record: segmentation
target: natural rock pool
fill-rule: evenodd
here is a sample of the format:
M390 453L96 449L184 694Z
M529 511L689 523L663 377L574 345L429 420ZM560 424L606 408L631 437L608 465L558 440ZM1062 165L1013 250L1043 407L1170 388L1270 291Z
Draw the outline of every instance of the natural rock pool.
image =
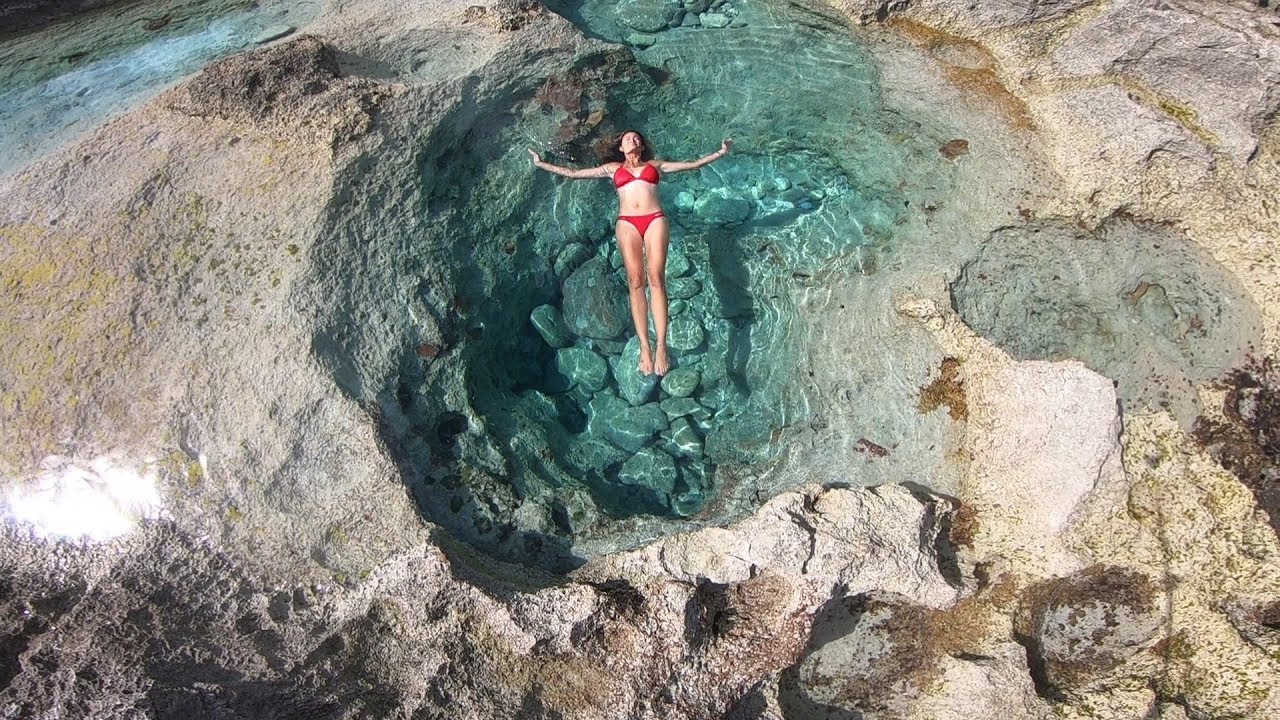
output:
M359 343L340 316L316 341L316 352L353 396L375 402L385 435L426 515L462 540L511 559L563 567L576 564L589 547L625 547L657 534L737 517L768 496L763 489L729 500L740 479L774 463L799 429L809 429L823 387L813 384L811 322L800 306L836 287L852 287L875 275L896 256L897 228L919 210L910 199L923 188L944 193L954 167L938 150L947 133L884 111L875 61L842 21L783 3L741 1L717 6L732 21L724 27L679 26L637 40L627 26L633 6L602 3L552 6L602 38L640 43L603 52L527 94L477 109L477 121L459 137L446 133L427 138L419 153L423 227L405 267L420 277L411 307L437 330L407 340L397 372L387 379L364 377ZM600 164L592 145L628 127L642 128L664 159L696 159L733 137L734 152L711 167L664 177L659 189L672 229L667 271L674 370L662 380L636 373L638 346L627 311L624 269L613 235L617 199L604 181L567 181L533 170L525 148L537 148L550 161L577 168ZM853 365L888 351L864 348L849 354ZM915 417L915 407L905 404L897 413ZM718 52L704 51L711 32ZM805 481L797 471L783 485ZM674 6L655 4L666 18Z

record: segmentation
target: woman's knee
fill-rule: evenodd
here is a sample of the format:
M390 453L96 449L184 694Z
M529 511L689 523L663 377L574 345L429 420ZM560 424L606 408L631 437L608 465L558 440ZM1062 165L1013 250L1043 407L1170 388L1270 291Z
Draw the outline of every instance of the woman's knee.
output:
M646 277L644 273L640 272L628 272L627 277L629 289L633 291L643 290L646 284Z
M660 270L650 270L647 274L647 278L648 284L652 290L661 291L665 291L665 281L664 272Z

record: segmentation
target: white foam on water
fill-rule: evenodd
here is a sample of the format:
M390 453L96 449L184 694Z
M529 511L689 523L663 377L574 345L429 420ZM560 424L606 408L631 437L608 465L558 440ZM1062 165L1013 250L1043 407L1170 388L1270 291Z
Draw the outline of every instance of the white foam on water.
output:
M133 531L141 521L159 517L163 511L153 463L144 463L141 469L116 457L104 456L82 463L60 456L50 456L44 460L41 474L32 480L13 483L0 505L0 513L7 522L29 525L40 537L99 542L119 537Z

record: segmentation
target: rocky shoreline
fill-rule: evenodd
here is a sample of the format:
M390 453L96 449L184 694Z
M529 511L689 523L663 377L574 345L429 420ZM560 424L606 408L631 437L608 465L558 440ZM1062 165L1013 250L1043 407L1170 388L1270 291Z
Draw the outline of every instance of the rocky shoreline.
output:
M290 39L230 59L0 180L0 328L0 469L12 521L0 525L0 717L864 718L1280 717L1280 542L1275 531L1279 386L1271 362L1280 346L1279 216L1271 189L1280 186L1280 15L1258 3L1125 0L966 3L943 0L832 2L874 49L895 112L927 112L947 101L968 137L939 147L966 187L989 188L908 220L904 256L953 248L934 264L903 261L913 290L876 297L885 312L870 319L836 309L895 284L835 288L808 308L815 348L850 337L929 337L919 388L919 423L940 426L947 468L934 473L869 438L851 437L836 396L853 382L818 350L810 362L824 420L794 437L821 482L769 475L734 492L772 490L750 515L705 528L637 523L637 537L662 536L625 552L598 552L564 576L510 561L569 552L536 525L480 551L424 518L404 479L404 461L433 451L404 439L431 434L409 404L385 404L385 381L413 362L414 382L463 388L469 323L457 282L433 264L431 222L451 214L443 154L501 126L501 100L533 95L547 78L589 68L626 75L627 61L535 2L365 2L331 6ZM1151 350L1121 337L1107 352L1024 342L1008 306L989 303L1011 265L1070 264L1073 243L1112 243L1145 269L1107 293L1070 302L1115 313L1175 359L1147 376L1124 364ZM104 540L51 541L28 522L43 508L74 508L104 520ZM579 385L598 377L569 356L560 372ZM555 308L534 322L548 343L559 343ZM1124 374L1172 381L1139 387Z

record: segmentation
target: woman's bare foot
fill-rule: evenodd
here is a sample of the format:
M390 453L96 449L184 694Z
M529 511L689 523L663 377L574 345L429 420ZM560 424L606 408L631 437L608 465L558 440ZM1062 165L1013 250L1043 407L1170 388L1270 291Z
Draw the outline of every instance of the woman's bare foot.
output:
M653 373L653 364L650 351L647 346L641 346L640 351L638 370L642 375L649 375Z
M656 351L656 361L654 365L654 371L657 375L662 376L666 374L669 368L669 360L666 346L662 344L658 344Z

